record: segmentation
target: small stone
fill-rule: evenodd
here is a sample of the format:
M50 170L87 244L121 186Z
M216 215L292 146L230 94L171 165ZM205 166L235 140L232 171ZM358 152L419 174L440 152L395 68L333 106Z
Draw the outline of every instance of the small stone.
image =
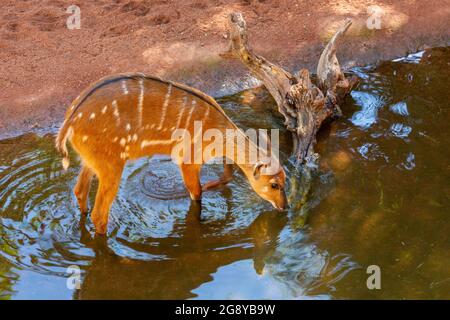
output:
M343 151L339 151L332 155L330 162L331 167L335 170L342 171L346 169L350 164L351 162L351 158L347 152Z

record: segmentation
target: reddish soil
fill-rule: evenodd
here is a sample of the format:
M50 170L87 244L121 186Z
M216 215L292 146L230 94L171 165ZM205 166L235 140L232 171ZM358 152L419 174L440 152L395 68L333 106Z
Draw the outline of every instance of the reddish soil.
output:
M337 52L343 66L372 63L382 59L389 59L430 46L448 46L450 37L450 0L417 1L413 0L386 1L344 0L337 1L313 0L114 0L85 1L77 0L3 0L0 14L0 137L11 136L27 130L57 126L62 119L67 106L81 90L100 77L117 72L140 71L187 83L214 95L229 93L255 84L239 62L222 60L218 55L227 48L226 29L227 14L232 11L242 11L248 23L250 41L258 53L292 70L304 67L313 70L325 43L336 28L348 16L355 21ZM81 30L69 30L66 26L66 7L76 3L81 9ZM377 5L383 10L380 30L371 30L366 27L369 5Z

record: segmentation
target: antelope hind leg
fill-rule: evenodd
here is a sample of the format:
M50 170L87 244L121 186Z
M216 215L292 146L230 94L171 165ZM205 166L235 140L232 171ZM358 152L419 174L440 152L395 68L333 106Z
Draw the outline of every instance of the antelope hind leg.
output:
M85 165L82 166L77 182L74 188L74 193L77 199L81 213L86 215L88 211L88 206L87 204L90 187L94 172L89 168Z
M98 175L99 180L99 184L94 207L91 217L95 227L97 234L105 234L107 231L107 227L110 209L119 188L123 167L108 170Z

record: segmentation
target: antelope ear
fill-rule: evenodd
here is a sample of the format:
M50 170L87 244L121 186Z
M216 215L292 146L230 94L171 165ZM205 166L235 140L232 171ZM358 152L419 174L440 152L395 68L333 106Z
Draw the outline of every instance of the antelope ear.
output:
M255 164L253 168L253 175L255 179L255 180L259 179L259 178L261 174L261 169L265 166L267 165L261 162L259 162Z

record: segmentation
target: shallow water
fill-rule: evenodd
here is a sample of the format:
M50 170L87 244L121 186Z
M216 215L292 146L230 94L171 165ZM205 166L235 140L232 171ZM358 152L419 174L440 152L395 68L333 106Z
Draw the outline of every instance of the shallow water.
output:
M278 213L256 195L239 172L228 187L205 193L202 205L202 221L197 220L199 208L191 204L175 165L163 157L142 159L127 166L118 196L112 207L108 238L94 238L91 220L80 217L72 190L79 168L76 155L72 153L72 167L66 172L62 171L60 157L55 151L51 134L40 137L30 134L0 142L0 298L78 299L101 298L193 298L289 298L299 299L386 298L450 298L450 221L449 106L450 49L441 49L368 68L353 69L363 81L342 106L344 116L322 130L316 150L322 155L320 169L306 182L310 187L301 209L296 206L287 213ZM282 128L282 122L274 110L274 103L263 89L255 89L218 100L232 119L244 128ZM381 270L381 290L369 290L366 285L368 265L378 265ZM80 290L70 290L66 285L68 267L76 265L81 269L82 284ZM285 152L282 156L291 177L290 185L294 186L298 177L287 159L291 142L287 133L280 136ZM201 180L207 181L219 175L222 169L217 165L206 165ZM290 197L298 202L298 194Z

